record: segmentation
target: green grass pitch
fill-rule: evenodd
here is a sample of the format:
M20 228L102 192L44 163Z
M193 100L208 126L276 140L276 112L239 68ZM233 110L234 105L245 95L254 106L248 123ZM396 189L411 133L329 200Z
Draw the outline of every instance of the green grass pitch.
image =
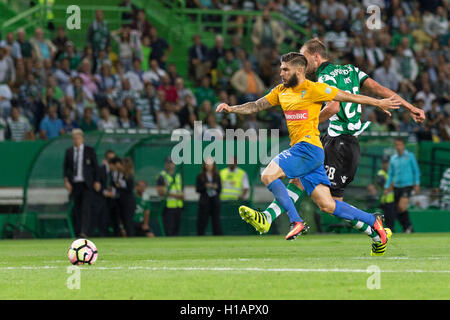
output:
M370 241L366 236L357 234L336 235L307 235L291 242L285 241L283 236L208 237L146 238L92 238L99 251L99 259L95 265L80 267L80 289L68 289L67 284L69 263L66 255L71 239L43 240L1 240L0 271L0 299L201 299L212 300L216 299L249 300L290 299L294 300L315 299L450 299L450 234L394 234L385 257L370 257ZM377 266L381 271L378 279L366 270L371 266ZM368 289L368 278L371 284L379 283L380 289Z

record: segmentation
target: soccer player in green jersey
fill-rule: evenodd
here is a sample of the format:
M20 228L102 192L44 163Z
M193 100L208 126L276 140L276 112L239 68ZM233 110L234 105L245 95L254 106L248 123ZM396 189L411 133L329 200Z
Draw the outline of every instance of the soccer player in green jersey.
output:
M342 201L344 189L354 178L360 158L360 150L357 136L369 127L370 123L361 123L361 104L331 101L321 111L319 121L323 122L329 119L330 123L327 134L321 138L324 147L325 155L324 165L331 184L330 190L334 199ZM423 110L416 108L389 89L380 85L366 74L353 65L334 65L328 61L326 46L319 39L311 39L304 44L300 51L308 60L306 72L310 74L316 73L319 81L353 94L359 94L361 88L370 92L370 94L384 98L394 96L400 100L416 122L422 122L425 118ZM376 231L367 224L357 220L353 220L348 222L356 229L367 234L372 240L372 246L371 255L384 255L386 248L386 244L382 244ZM301 201L306 193L298 179L291 179L287 187L289 195L294 203ZM266 216L268 225L284 211L275 199L262 213ZM259 229L268 230L267 226Z

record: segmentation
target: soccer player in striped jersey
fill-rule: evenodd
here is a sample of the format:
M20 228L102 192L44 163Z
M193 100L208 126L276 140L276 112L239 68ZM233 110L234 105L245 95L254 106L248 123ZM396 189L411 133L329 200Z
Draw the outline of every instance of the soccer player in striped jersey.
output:
M399 99L392 97L380 100L361 95L357 95L343 91L324 83L313 82L305 79L305 73L308 63L305 56L299 53L292 52L282 56L281 60L280 73L283 83L275 87L270 93L256 101L234 106L223 103L217 107L216 112L226 111L242 114L248 114L267 109L273 106L280 105L285 113L291 144L291 148L282 152L271 161L262 174L261 180L274 195L279 204L287 213L291 222L290 230L286 236L286 240L292 240L307 230L307 226L300 217L281 179L285 177L292 179L298 178L305 190L322 211L350 221L355 219L363 222L370 226L377 232L382 244L386 244L390 235L390 230L385 230L380 218L360 210L342 201L334 200L330 193L330 182L324 168L323 163L325 157L318 129L320 110L323 102L330 101L340 101L368 104L377 106L390 115L388 109L397 109L401 103ZM241 217L261 232L267 232L270 223L266 220L271 218L245 206L241 206L239 210Z
M354 179L360 159L360 150L357 136L370 126L370 122L361 123L361 104L356 103L331 101L320 112L319 122L330 120L327 134L321 140L324 147L325 157L324 165L331 183L330 191L333 198L342 201L345 187ZM385 98L394 96L402 102L402 106L409 111L412 118L417 122L422 122L425 118L423 110L416 108L389 89L380 85L366 74L353 65L336 65L328 62L326 46L319 39L311 39L304 44L300 50L308 60L307 74L316 74L319 82L324 83L350 93L359 94L361 89L367 90L373 95ZM368 235L372 240L371 255L385 255L386 245L380 243L378 234L367 223L354 219L349 222L354 228ZM295 179L290 181L287 188L294 203L301 201L306 193L299 180ZM271 222L278 217L283 211L276 200L263 212Z

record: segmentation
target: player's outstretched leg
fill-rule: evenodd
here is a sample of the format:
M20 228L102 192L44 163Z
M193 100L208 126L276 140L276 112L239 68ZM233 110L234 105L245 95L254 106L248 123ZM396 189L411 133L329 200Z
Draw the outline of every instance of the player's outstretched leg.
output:
M286 176L285 174L279 165L273 161L271 162L262 173L261 180L273 194L275 198L281 206L281 207L285 209L290 220L290 230L286 236L286 240L293 240L299 235L306 232L308 228L307 226L300 217L297 211L293 202L292 202L287 189L280 179Z
M387 244L388 238L380 216L376 216L363 211L342 201L334 200L331 196L328 185L319 184L311 194L312 200L318 205L319 209L325 212L336 216L342 219L351 221L356 219L371 226L379 235L381 244Z

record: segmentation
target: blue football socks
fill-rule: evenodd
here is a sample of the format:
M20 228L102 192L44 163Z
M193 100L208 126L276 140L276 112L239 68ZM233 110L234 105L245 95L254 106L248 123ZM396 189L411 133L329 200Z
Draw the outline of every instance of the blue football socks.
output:
M267 187L273 194L275 198L281 206L285 209L288 216L289 216L290 222L301 222L303 221L300 217L296 209L294 204L289 196L287 189L280 179L276 179L267 186Z
M373 226L375 222L375 216L373 215L358 209L355 207L350 205L345 202L340 202L342 201L335 200L336 204L335 212L332 214L338 217L343 219L350 220L350 221L355 219L363 222L368 224L369 226Z

